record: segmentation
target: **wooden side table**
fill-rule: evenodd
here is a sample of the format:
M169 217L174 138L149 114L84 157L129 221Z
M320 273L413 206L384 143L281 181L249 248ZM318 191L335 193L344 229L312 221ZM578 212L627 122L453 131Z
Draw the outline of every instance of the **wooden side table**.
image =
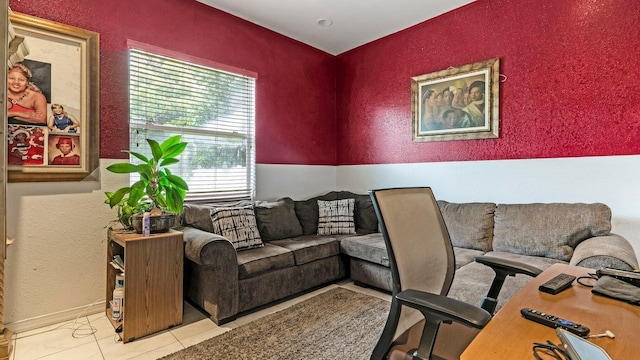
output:
M183 236L181 232L171 230L167 233L155 234L145 237L137 233L121 231L110 231L108 235L106 295L106 315L116 329L122 326L122 330L119 334L124 343L181 324L183 313ZM120 255L124 261L124 305L122 309L122 321L113 320L109 303L112 299L115 286L116 276L120 271L110 264L115 255Z

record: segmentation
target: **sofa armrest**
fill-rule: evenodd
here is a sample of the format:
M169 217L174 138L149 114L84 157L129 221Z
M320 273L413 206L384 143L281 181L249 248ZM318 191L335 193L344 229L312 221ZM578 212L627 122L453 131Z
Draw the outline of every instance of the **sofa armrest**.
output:
M577 245L570 261L570 265L586 267L595 269L605 267L629 271L634 270L639 268L638 261L632 246L624 237L616 234L611 234L604 236L599 236L587 239Z
M239 287L237 254L232 244L224 237L191 227L186 226L182 228L185 244L185 263L184 284L185 296L194 303L209 313L211 319L218 325L234 319L238 312L239 304Z
M233 263L237 268L237 256L236 251L231 243L224 237L220 235L208 232L188 226L182 228L185 245L185 257L199 265L220 265L220 259L227 261L233 259Z

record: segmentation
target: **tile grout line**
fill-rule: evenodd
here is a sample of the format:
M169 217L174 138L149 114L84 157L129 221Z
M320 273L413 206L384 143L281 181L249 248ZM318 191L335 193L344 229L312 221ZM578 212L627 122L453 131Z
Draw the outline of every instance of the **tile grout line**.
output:
M100 352L100 354L103 360L106 360L102 347L101 347L96 334L97 334L97 329L92 335L97 346ZM94 327L93 326L91 323L91 321L87 315L87 320L90 325L90 326Z

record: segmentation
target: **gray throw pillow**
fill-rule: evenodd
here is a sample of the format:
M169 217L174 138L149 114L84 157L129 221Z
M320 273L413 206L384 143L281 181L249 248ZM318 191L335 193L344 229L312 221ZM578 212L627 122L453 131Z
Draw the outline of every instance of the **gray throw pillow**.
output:
M452 245L456 247L483 251L487 252L492 250L492 243L494 223L494 214L496 206L494 203L450 203L439 199L438 204L451 239Z
M201 205L191 204L184 204L183 217L184 224L204 231L214 233L212 224L211 215L212 206Z
M373 205L372 201L369 195L360 195L354 194L355 202L355 212L354 216L355 224L357 232L363 231L363 233L376 232L378 231L378 223L376 214Z
M316 234L317 230L318 220L318 208L316 199L308 199L310 200L298 201L294 201L295 207L295 212L303 230L303 235L309 235Z
M258 227L262 240L268 241L295 237L303 235L303 231L294 209L294 201L290 198L286 197L273 202L265 201L259 201L255 203L254 207Z
M245 207L218 207L211 209L211 217L214 233L221 235L228 239L233 245L236 250L241 250L255 248L264 246L258 231L253 206Z

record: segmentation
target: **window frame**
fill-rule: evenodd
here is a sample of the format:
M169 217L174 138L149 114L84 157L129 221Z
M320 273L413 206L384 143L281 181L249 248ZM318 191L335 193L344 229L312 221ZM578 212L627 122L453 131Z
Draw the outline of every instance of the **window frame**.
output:
M247 188L243 190L218 192L212 191L188 192L185 201L187 203L220 203L242 201L246 200L253 201L256 191L256 171L255 136L256 118L255 114L256 108L256 95L257 73L189 55L151 45L129 40L128 44L128 52L129 80L131 75L131 51L140 51L168 58L172 60L194 64L194 66L205 67L214 70L253 79L251 114L250 128L244 133L235 131L231 132L216 130L199 130L195 127L177 127L147 123L142 125L133 123L131 117L133 111L129 107L129 135L130 139L134 137L133 131L170 131L175 128L175 134L192 134L205 133L213 137L217 136L241 139L246 143L246 174ZM132 174L130 183L134 183L136 174ZM129 93L129 106L132 100L131 93ZM131 161L137 161L133 157Z

